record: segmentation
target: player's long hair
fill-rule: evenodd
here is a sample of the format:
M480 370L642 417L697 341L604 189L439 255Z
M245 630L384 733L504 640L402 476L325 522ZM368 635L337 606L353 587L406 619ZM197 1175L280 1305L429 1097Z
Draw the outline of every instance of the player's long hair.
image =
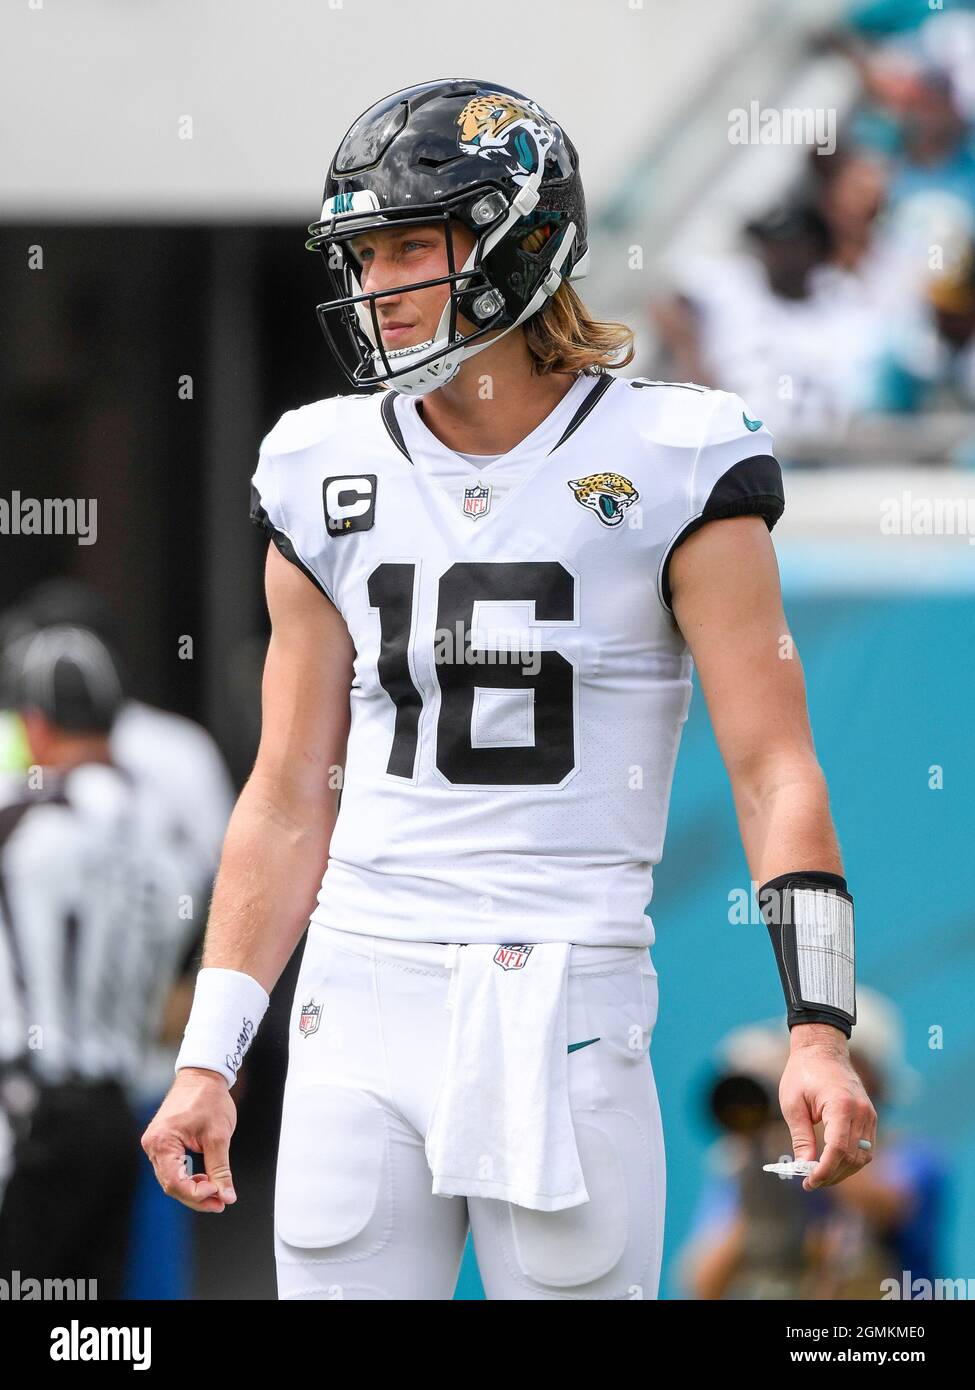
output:
M634 332L622 322L605 322L594 319L573 287L565 280L551 299L523 325L525 340L532 358L535 374L594 372L627 366L634 359Z

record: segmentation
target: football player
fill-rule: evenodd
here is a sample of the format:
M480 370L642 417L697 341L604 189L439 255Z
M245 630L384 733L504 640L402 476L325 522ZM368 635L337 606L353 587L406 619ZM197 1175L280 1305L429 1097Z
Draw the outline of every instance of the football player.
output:
M330 295L317 309L326 337L355 391L286 413L263 441L252 490L252 516L269 537L265 583L271 620L259 755L228 829L196 995L171 1092L142 1139L165 1191L199 1211L220 1211L235 1199L228 1151L236 1113L228 1093L279 976L307 925L308 935L294 1003L276 1186L275 1245L280 1298L450 1299L469 1227L488 1299L656 1298L662 1249L665 1178L660 1114L648 1053L658 1005L648 901L662 849L671 782L696 664L735 796L743 843L786 994L792 1050L780 1090L797 1160L816 1160L819 1123L824 1147L806 1188L839 1181L869 1162L877 1117L847 1056L855 1016L852 907L807 717L801 666L789 643L770 531L785 506L770 434L735 394L612 375L632 357L629 331L591 318L573 287L588 263L586 210L576 148L553 118L532 100L494 82L451 80L421 84L387 96L356 119L333 157L309 247L322 253ZM186 1175L185 1149L202 1151L206 1174Z

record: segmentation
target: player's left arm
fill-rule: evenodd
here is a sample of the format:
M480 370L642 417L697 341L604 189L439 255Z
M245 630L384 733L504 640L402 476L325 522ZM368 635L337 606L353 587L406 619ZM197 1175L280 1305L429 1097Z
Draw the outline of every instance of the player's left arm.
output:
M669 576L673 612L693 657L732 790L742 841L752 878L759 884L803 868L843 875L842 860L830 813L827 785L816 756L808 716L802 666L784 614L776 558L766 522L759 516L745 515L709 522L686 539L670 559ZM877 1114L851 1064L845 1033L827 1023L799 1023L791 1028L791 1053L778 1093L797 1159L817 1159L815 1126L824 1123L824 1148L817 1169L804 1180L806 1190L839 1182L870 1162L871 1154L858 1148L858 1139L875 1140Z

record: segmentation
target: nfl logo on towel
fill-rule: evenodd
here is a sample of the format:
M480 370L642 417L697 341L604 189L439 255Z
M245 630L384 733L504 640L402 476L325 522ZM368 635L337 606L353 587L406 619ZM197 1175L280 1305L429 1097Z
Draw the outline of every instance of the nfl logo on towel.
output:
M474 518L484 514L489 510L491 488L479 483L473 486L465 488L464 495L463 509L465 514Z
M509 945L500 945L494 957L494 961L506 970L523 968L533 948L532 945Z
M320 1022L322 1008L322 1004L316 1004L313 999L309 1003L302 1005L299 1021L299 1032L305 1036L309 1036L318 1030Z

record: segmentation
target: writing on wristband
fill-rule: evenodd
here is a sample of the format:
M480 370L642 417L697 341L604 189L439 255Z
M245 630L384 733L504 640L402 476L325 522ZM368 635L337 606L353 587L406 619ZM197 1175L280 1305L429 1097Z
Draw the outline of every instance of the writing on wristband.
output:
M849 1038L856 1020L853 901L842 876L818 871L801 871L772 879L759 890L758 903L769 932L788 1008L787 1020L790 1029L800 1023L825 1023L837 1028Z
M252 1019L245 1017L242 1022L241 1030L238 1035L237 1043L233 1053L228 1053L226 1060L227 1067L236 1075L253 1038L256 1033L256 1025Z
M229 1086L233 1085L269 1003L269 996L257 980L242 972L214 967L204 967L198 974L193 1004L175 1067L176 1071L189 1067L201 1068L221 1073Z

